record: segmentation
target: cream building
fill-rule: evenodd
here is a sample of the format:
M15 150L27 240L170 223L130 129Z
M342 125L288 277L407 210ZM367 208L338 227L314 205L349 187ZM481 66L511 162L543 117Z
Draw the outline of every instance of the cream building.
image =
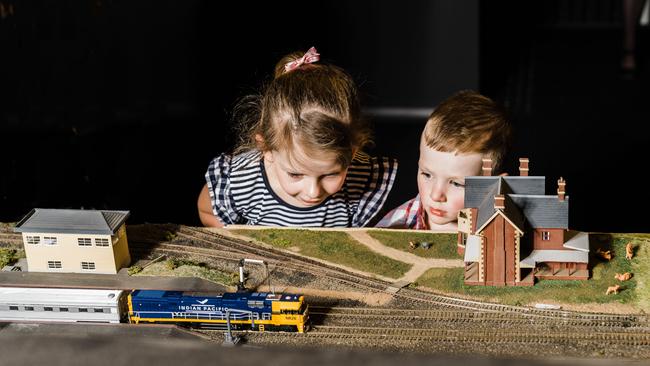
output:
M125 221L129 215L129 211L84 210L64 209L45 209L35 208L22 219L15 227L15 231L22 234L27 260L28 272L64 272L116 274L120 269L129 265L130 259L125 227Z

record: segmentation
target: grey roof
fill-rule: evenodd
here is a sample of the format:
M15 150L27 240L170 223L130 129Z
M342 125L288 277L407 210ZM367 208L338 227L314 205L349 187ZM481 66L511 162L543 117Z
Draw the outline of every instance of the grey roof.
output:
M510 189L512 194L541 195L545 194L545 176L505 176L500 178L505 180Z
M585 232L581 232L570 230L565 233L565 243L562 245L566 248L585 252L589 252L589 234Z
M559 200L557 196L545 195L513 195L508 195L513 201L522 211L527 220L533 228L568 228L568 220L569 198L567 195L563 201Z
M589 254L588 252L569 250L533 250L528 257L520 261L520 267L525 268L535 268L537 263L548 262L588 263L588 258Z
M505 195L505 206L504 213L519 229L524 230L524 225L527 220L533 228L568 228L568 195L563 202L555 196L544 196L545 186L545 177L541 176L477 176L465 178L465 208L477 208L477 229L482 227L493 216L496 211L494 207L494 195Z
M35 232L58 233L97 234L102 235L113 235L118 228L123 224L129 215L129 211L84 210L66 209L48 209L36 208L29 212L13 229L17 232L22 232L31 233Z

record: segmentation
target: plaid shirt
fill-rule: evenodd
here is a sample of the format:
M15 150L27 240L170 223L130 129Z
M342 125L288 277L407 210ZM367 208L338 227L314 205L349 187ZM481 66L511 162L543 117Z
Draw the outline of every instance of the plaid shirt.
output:
M400 229L428 230L424 216L419 195L417 196L392 210L379 221L375 226L378 227Z

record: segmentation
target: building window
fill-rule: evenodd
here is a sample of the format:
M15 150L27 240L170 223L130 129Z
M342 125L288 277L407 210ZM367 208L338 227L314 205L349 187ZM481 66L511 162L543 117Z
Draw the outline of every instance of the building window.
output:
M43 243L46 245L57 245L57 238L55 237L50 237L44 236L43 239Z
M80 308L79 307L78 312L88 312L88 309L86 308Z
M91 238L78 238L78 245L81 246L91 246Z
M82 271L83 270L95 270L95 263L93 262L81 262Z
M38 236L26 236L27 245L28 244L32 244L36 245L40 244L40 237Z
M9 310L15 311L18 311L19 310L18 306L11 306L10 305Z
M551 233L548 231L542 231L542 240L545 241L549 241L551 236Z
M106 247L109 246L109 240L105 238L95 238L95 245L98 246Z
M94 312L97 313L103 313L104 311L104 309L102 308L94 308Z
M463 219L467 219L467 216L465 212L461 211L459 211L459 217Z
M32 306L26 306L24 307L25 311L34 311L34 307Z
M60 261L48 261L48 268L51 269L58 269L62 268L62 262Z
M59 311L62 312L68 312L69 310L68 308L62 307L64 308L59 308Z
M53 310L53 308L51 307L44 307L44 311L47 311L52 312Z

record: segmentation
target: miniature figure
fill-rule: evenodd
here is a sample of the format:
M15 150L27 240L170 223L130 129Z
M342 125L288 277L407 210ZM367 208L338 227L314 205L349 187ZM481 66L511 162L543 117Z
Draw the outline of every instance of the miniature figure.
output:
M633 246L631 242L628 242L626 246L626 258L627 260L631 260L633 257L634 252L633 251Z
M627 272L623 274L616 273L614 277L618 280L621 281L625 281L629 280L632 276L632 274L628 272Z
M604 251L600 248L598 248L597 250L596 248L596 253L600 258L605 260L610 261L612 257L612 254L610 250Z
M606 295L608 295L612 293L614 294L618 294L618 292L620 289L620 285L616 284L618 285L610 286L608 287L606 293Z

